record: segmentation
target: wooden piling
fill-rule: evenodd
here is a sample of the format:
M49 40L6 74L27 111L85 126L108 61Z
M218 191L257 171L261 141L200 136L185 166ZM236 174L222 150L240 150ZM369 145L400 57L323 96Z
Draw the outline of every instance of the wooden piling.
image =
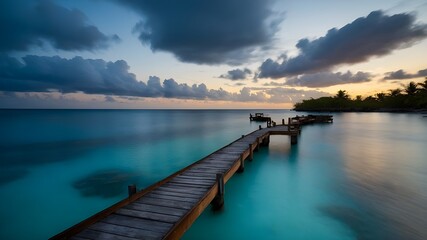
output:
M249 152L250 150L249 156L249 160L252 161L253 159L253 144L249 144Z
M289 136L291 137L291 144L293 145L297 144L297 135L293 135Z
M268 146L269 144L269 136L265 136L267 137L264 137L261 143L262 146Z
M261 124L260 126L259 124L259 130L263 129L262 128Z
M132 195L136 194L137 190L136 185L134 184L130 185L128 187L128 197L131 197Z
M242 155L240 155L239 162L240 160L240 164L238 170L236 171L240 173L244 172L244 167L245 169L244 163L244 159Z
M215 197L212 202L213 210L219 210L223 207L224 203L224 192L225 188L224 181L224 174L220 173L217 173L216 176L216 182L218 186L218 191Z
M260 139L261 138L257 137L256 142L257 143L255 147L255 151L258 152L259 151Z
M286 120L282 119L282 125L285 125L285 121Z

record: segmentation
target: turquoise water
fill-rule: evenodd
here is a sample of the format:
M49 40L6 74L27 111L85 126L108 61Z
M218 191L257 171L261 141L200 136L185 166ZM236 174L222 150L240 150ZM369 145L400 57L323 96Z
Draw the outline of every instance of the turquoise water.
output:
M334 114L334 124L304 126L297 145L291 147L286 136L272 136L270 146L255 154L255 160L246 164L245 172L234 176L226 185L225 208L217 213L207 208L182 239L427 239L427 209L427 119L418 114L356 113ZM0 110L0 196L2 200L0 207L0 239L45 239L110 205L126 197L127 185L134 183L143 188L186 166L258 127L258 123L249 123L249 110ZM284 110L262 110L278 122L298 113Z

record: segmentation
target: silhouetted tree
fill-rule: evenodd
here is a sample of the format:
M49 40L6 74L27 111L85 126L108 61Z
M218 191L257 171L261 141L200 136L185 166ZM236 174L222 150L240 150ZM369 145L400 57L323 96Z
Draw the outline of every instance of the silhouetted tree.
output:
M386 96L386 94L384 93L377 93L376 96L377 100L380 101L384 101L384 100Z
M419 83L417 84L422 87L420 88L425 91L427 90L427 77L425 77L425 81L423 83Z
M417 85L415 82L411 81L405 88L404 90L407 94L412 96L413 94L414 96L417 91L418 90Z
M400 88L396 88L398 89L390 89L389 92L390 90L389 96L395 97L396 96L400 95L402 91Z
M342 99L349 99L349 95L347 94L346 90L339 90L336 95L335 98Z

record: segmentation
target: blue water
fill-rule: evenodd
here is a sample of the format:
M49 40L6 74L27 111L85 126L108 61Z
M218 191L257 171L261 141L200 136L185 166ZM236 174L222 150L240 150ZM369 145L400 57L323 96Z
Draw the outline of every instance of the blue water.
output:
M207 208L182 239L427 239L427 122L421 114L357 113L334 114L334 124L304 126L297 145L291 147L287 136L273 136L269 147L255 153L255 160L246 164L245 172L234 176L226 185L225 208L217 213ZM258 127L258 123L249 123L249 110L0 110L0 213L0 239L45 239L110 205L126 197L127 185L134 183L143 188L186 166ZM278 122L298 113L285 110L262 110Z

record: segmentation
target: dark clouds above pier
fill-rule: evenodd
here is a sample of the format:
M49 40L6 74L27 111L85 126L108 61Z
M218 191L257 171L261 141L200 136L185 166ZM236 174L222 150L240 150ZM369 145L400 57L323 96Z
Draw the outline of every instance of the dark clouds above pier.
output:
M141 42L150 46L153 51L161 51L172 52L180 61L202 64L217 64L221 63L238 64L245 62L250 56L250 52L256 47L267 46L272 43L273 37L278 30L278 26L282 19L279 15L275 15L271 9L272 0L222 0L210 1L188 0L181 1L159 0L155 1L147 0L115 0L139 12L143 20L136 24L134 30L139 36Z
M225 74L220 75L219 77L222 78L228 79L234 81L239 80L243 80L250 76L252 73L252 71L250 69L246 68L242 69L234 69L229 71Z
M298 55L294 57L281 57L278 62L270 58L263 62L260 68L259 78L279 78L301 74L329 70L339 65L363 62L375 56L381 56L389 54L394 50L401 48L409 47L417 41L427 37L427 26L416 24L414 15L406 13L391 15L387 15L380 11L373 11L368 16L359 18L339 29L334 28L329 30L325 36L312 40L306 38L300 39L296 45L299 51Z
M62 58L58 56L50 57L46 57L31 55L25 56L22 60L22 62L15 58L1 54L0 59L0 91L13 92L48 92L75 93L82 92L88 94L99 94L138 97L207 100L238 101L244 102L253 101L267 102L271 99L264 94L268 89L261 91L252 92L250 88L242 88L240 92L234 93L221 89L208 89L204 83L189 85L185 83L178 83L172 78L161 81L159 77L155 76L150 76L146 82L137 80L135 74L129 72L129 67L126 61L122 60L113 62L109 62L99 59L85 59L81 57L75 57L71 59ZM324 92L314 91L319 95L324 95ZM298 95L303 96L305 91L300 91Z
M37 1L33 0L14 0L12 1L0 1L0 37L0 52L21 51L29 50L32 47L37 46L41 47L47 42L51 44L54 48L69 51L94 50L102 48L107 48L110 43L119 41L119 37L116 35L109 36L99 31L97 27L88 23L86 15L77 9L69 9L61 6L50 0Z
M418 72L413 74L409 73L408 73L402 69L396 71L388 72L386 73L384 78L382 79L385 80L396 80L411 79L421 77L427 77L427 68L425 69L419 70Z

